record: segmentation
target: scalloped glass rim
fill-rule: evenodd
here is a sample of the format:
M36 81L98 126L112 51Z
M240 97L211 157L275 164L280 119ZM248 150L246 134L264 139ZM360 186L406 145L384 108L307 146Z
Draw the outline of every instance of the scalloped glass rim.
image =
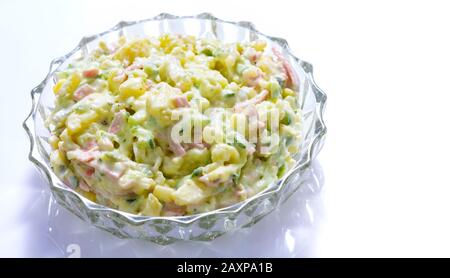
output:
M313 76L313 68L311 64L301 60L293 55L285 39L269 36L257 31L252 23L244 21L236 22L221 20L208 13L204 13L194 16L175 16L167 13L163 13L155 17L143 20L127 22L123 21L108 30L92 36L84 37L72 51L61 57L55 59L51 62L48 74L42 82L31 91L32 105L31 111L25 120L23 126L29 136L30 142L29 158L47 179L53 192L70 195L83 205L86 210L108 212L107 217L120 219L134 226L138 226L152 221L178 224L188 226L199 220L206 218L211 215L235 217L245 208L257 200L279 192L285 186L292 175L300 172L310 166L311 162L319 152L323 144L326 131L326 127L323 120L323 113L326 102L326 94L315 84ZM313 136L306 148L302 150L302 159L298 160L295 166L279 180L258 194L244 201L231 206L210 212L187 216L161 217L138 216L100 205L89 200L67 186L55 175L43 158L39 150L42 146L36 133L35 119L38 112L38 106L41 94L48 82L63 63L79 50L85 48L87 44L110 33L117 31L121 32L126 27L136 25L151 21L173 20L193 19L210 20L212 24L217 22L234 25L248 29L248 31L263 37L279 45L283 50L306 74L306 81L310 86L315 98L315 112L316 116L314 124ZM96 226L103 228L119 236L124 236L98 224ZM74 212L67 204L62 204L70 210L82 218L83 217Z

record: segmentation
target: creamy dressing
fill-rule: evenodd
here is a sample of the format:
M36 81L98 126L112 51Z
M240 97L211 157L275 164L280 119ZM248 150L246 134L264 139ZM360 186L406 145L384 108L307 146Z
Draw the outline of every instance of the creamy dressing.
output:
M217 40L195 38L191 36L165 35L156 37L128 40L122 38L112 47L103 42L88 57L75 61L66 69L60 72L53 90L56 96L55 109L46 121L52 135L50 141L52 146L51 163L56 174L70 186L93 201L131 213L155 216L170 216L194 214L232 205L256 194L283 175L295 162L292 156L298 152L301 138L301 112L296 98L298 83L288 62L277 51L268 49L264 41L225 44ZM200 141L190 142L175 140L173 136L174 131L181 136L200 135ZM252 119L257 119L240 130L238 121ZM277 122L263 122L273 114L278 115ZM249 137L252 129L258 134L256 141Z

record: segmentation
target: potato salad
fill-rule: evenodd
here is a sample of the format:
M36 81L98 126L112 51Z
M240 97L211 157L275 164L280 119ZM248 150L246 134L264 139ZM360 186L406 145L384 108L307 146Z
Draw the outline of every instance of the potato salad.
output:
M225 43L215 39L166 34L159 37L129 38L123 37L113 43L100 42L97 48L56 73L54 88L55 106L46 122L51 134L49 142L53 149L50 160L54 172L64 183L94 202L129 213L150 216L182 216L215 210L235 204L256 194L275 182L295 164L294 156L299 150L301 138L301 112L298 102L298 80L290 64L280 52L267 46L265 41L259 40L246 43Z

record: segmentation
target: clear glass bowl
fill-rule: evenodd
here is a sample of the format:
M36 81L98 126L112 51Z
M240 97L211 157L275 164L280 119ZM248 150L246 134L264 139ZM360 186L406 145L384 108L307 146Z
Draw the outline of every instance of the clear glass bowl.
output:
M205 13L194 16L175 16L165 13L146 20L119 23L111 29L96 35L83 38L73 51L52 61L49 72L43 81L31 91L32 109L23 125L29 136L30 142L29 158L47 179L54 197L59 203L84 220L119 237L126 238L138 238L152 241L159 244L169 244L178 240L190 240L209 241L225 233L241 227L250 227L281 204L308 180L308 173L311 163L322 147L326 132L326 128L322 118L327 96L315 84L312 73L312 65L299 59L292 54L285 39L265 35L256 30L253 24L248 22L231 22L218 19L212 15ZM154 217L133 215L92 202L65 185L53 172L50 166L49 159L51 148L48 143L49 131L44 125L44 121L53 107L55 97L51 89L55 83L54 73L68 66L70 61L82 57L98 46L100 39L109 42L115 41L122 35L129 37L156 36L164 33L193 35L200 37L216 38L225 42L243 42L261 39L267 41L268 47L276 47L283 53L292 66L299 79L299 100L303 113L303 124L301 150L295 157L297 163L285 176L255 196L232 206L214 211L188 216L166 217Z

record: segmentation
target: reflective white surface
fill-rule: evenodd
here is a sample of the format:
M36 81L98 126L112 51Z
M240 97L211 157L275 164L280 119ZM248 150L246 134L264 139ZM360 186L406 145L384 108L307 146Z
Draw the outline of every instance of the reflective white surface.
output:
M320 166L316 161L313 165L313 174L310 181L306 186L301 188L282 206L249 229L243 229L223 236L212 242L180 242L167 246L160 246L152 243L139 240L119 239L108 233L91 226L72 214L55 202L45 184L37 171L31 171L27 188L29 198L22 201L30 206L21 213L22 217L16 220L17 225L16 229L23 229L27 236L22 243L23 252L28 256L71 257L175 257L269 257L305 257L314 256L317 232L321 222L322 205L320 194L324 180L323 173Z
M188 1L127 1L125 6L119 1L0 1L0 76L1 84L0 97L0 187L0 256L68 256L77 252L75 244L80 246L81 256L300 256L450 256L450 177L448 173L450 131L448 127L450 95L449 68L450 63L449 8L445 1L375 1L371 3L359 1L278 1L276 6L272 1L239 1L237 5L219 1L200 1L195 6ZM264 33L287 38L295 54L314 65L316 82L329 96L325 118L328 128L328 136L323 150L318 156L325 180L321 191L315 195L310 207L314 220L301 208L306 196L299 191L281 208L250 229L227 235L209 244L184 243L163 247L138 241L120 240L102 231L90 227L50 201L44 181L27 159L28 143L20 124L30 107L29 92L46 74L50 60L69 51L83 35L96 33L112 26L119 20L146 18L165 11L175 14L195 14L206 11L225 19L252 21Z

